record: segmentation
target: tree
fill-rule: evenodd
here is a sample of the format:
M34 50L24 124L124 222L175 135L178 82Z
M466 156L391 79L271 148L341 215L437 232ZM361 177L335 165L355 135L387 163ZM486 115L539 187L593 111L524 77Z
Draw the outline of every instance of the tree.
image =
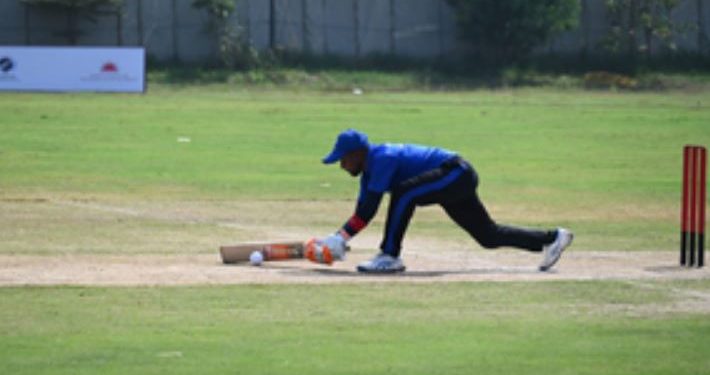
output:
M124 0L21 0L24 4L53 10L58 9L66 13L66 29L56 33L65 38L69 45L76 45L79 37L84 34L79 28L79 22L82 17L96 23L99 15L106 14L117 14Z
M535 48L546 42L553 36L562 31L571 29L577 25L580 11L580 5L578 0L447 0L455 11L459 35L483 60L495 64L504 64L521 61L529 57Z
M230 24L229 19L236 8L235 0L192 0L192 6L198 9L205 9L211 18L210 31L216 34L220 57L223 64L229 68L239 68L248 67L256 58L256 52L244 39L242 35L241 29L237 26Z
M671 14L681 0L606 0L607 19L610 25L609 31L601 43L608 51L618 54L624 54L635 59L639 53L644 53L648 59L657 45L670 51L675 50L674 38L676 34L689 30L688 25L673 21Z
M192 6L199 9L203 9L207 10L210 15L218 22L225 23L236 8L235 0L193 0Z

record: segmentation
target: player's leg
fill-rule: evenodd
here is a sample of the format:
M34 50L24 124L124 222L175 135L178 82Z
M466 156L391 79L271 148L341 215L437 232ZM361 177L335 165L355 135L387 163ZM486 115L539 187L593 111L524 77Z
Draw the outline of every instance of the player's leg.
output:
M544 246L553 242L556 237L556 231L541 230L498 224L491 218L487 210L475 193L465 198L454 202L442 204L445 211L457 224L465 230L482 246L489 249L501 247L513 247L536 252L542 251Z
M399 257L401 252L401 245L403 238L416 207L414 199L403 200L401 195L393 192L391 196L390 202L386 219L384 235L380 247L383 253L389 254L394 257Z
M407 181L392 191L385 227L385 231L381 245L382 253L373 259L358 266L358 270L362 272L382 273L404 271L404 266L400 259L401 245L409 223L417 205L424 205L436 202L440 199L443 190L463 175L464 170L453 166L442 166Z
M451 218L461 227L465 230L480 244L486 248L495 248L506 246L520 248L532 251L542 251L543 246L554 241L554 232L497 224L490 216L487 210L477 195L477 190L479 179L475 170L469 164L464 162L461 176L432 196L434 203L440 204Z
M471 169L456 165L434 169L407 181L392 191L390 204L387 217L384 237L381 246L382 252L398 257L401 251L401 243L416 206L439 203L448 199L452 199L459 190L456 186L461 185L461 181L470 178Z
M400 196L396 194L392 194L389 205L385 227L385 233L380 248L382 252L370 260L359 264L357 268L359 272L368 273L394 273L404 271L406 268L400 257L402 240L415 208L415 204L405 204L399 205L402 201Z
M400 257L402 240L410 220L414 212L415 206L413 203L404 205L400 195L393 193L390 200L385 227L385 234L380 246L381 252L371 260L362 263L358 265L357 270L364 273L392 273L401 272L406 269Z
M476 192L477 184L477 176L473 170L471 180L461 179L461 183L452 185L446 189L453 191L445 192L447 196L462 197L457 199L442 201L440 203L451 218L464 229L482 245L487 248L494 248L506 246L537 252L543 251L543 259L539 267L543 271L550 269L559 259L562 253L571 243L573 239L572 231L562 228L546 231L498 224L491 218ZM468 196L464 193L468 191Z

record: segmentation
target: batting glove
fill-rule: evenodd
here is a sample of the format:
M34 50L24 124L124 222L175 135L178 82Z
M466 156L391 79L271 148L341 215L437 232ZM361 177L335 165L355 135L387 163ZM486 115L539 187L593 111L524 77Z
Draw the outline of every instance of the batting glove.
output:
M342 236L343 235L335 234L322 239L313 238L306 243L305 254L304 254L306 258L313 262L330 265L336 260L344 260L347 247L345 240Z
M312 238L306 244L304 256L312 262L330 265L333 263L334 259L332 253L328 247L320 239Z
M323 244L328 248L329 248L335 260L344 260L347 247L346 241L344 237L338 232L329 236L322 240Z

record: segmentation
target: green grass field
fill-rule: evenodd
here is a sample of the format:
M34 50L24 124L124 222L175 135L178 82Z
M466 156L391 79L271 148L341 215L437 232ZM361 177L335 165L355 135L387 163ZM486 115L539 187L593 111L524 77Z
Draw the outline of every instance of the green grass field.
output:
M121 374L130 373L153 374L262 374L381 374L400 373L423 374L514 374L705 374L710 368L707 352L710 323L706 314L663 311L679 300L670 287L708 288L708 282L670 285L611 282L569 282L560 283L464 283L415 285L259 286L160 288L8 288L0 289L0 333L0 366L6 374Z
M140 206L143 211L168 211L182 205L205 212L190 229L197 231L186 251L212 251L214 245L200 242L216 229L198 223L233 216L223 208L223 201L300 202L315 200L326 204L298 206L304 213L295 224L284 208L273 220L273 225L329 232L349 214L358 183L335 167L328 168L319 163L340 130L350 126L368 132L374 142L416 142L442 146L458 151L475 165L481 176L480 195L498 220L526 225L568 225L581 234L576 245L582 249L647 250L676 248L682 149L684 143L710 144L710 96L706 93L618 93L521 89L512 91L366 93L362 97L346 93L269 90L235 90L223 85L182 87L154 86L147 95L68 95L4 94L0 103L0 176L5 216L0 217L0 238L15 244L0 247L0 253L30 253L115 251L108 245L78 241L78 246L29 245L40 238L62 243L84 231L82 216L66 220L67 208L34 203L56 200L112 202L119 206ZM133 225L141 220L122 221L95 215L85 220L101 220L107 236L136 238L138 252L172 252L176 249L144 242L150 238L165 239L185 232L184 224L152 220ZM431 221L424 216L421 234L460 238L460 231L437 215ZM213 234L221 240L234 233L217 229ZM120 246L121 253L133 249Z
M350 215L358 183L336 168L319 164L339 131L350 126L367 132L374 142L410 142L432 144L458 151L475 165L481 176L480 194L498 220L532 226L566 225L576 231L575 251L669 251L677 249L682 147L686 143L710 145L710 92L619 93L602 91L534 89L446 92L380 92L365 90L365 94L290 89L239 88L221 84L197 86L152 85L147 95L45 94L1 94L0 107L0 255L208 254L225 241L255 239L281 231L319 236L335 229ZM610 374L710 374L709 279L688 281L598 281L515 283L383 283L332 285L260 285L114 288L94 287L0 287L0 374L160 373L275 373ZM425 210L410 227L414 236L461 240L466 237L437 211ZM368 231L378 235L385 209ZM214 225L224 221L239 224L229 227Z

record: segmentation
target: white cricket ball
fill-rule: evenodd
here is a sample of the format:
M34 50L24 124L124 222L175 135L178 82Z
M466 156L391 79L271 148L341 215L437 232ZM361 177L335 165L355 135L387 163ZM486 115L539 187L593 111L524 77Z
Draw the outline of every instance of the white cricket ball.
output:
M263 254L259 251L255 251L250 254L250 263L254 266L259 266L262 264L263 260Z

